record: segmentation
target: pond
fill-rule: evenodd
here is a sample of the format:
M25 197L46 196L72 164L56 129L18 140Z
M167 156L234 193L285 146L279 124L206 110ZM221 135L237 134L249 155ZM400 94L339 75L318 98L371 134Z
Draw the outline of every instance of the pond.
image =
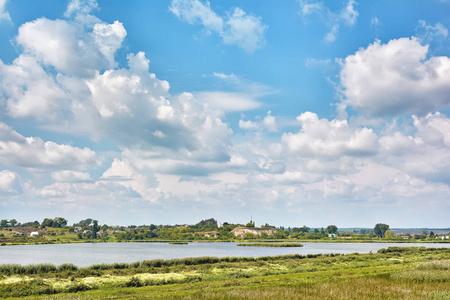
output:
M186 245L170 245L166 243L86 243L39 245L20 245L0 247L0 264L19 264L23 265L48 263L58 265L65 263L71 263L79 267L84 267L96 264L129 263L146 260L210 256L217 257L253 257L298 254L304 255L308 254L329 253L338 253L342 254L375 252L381 249L396 246L407 246L416 247L421 246L435 248L450 248L450 244L411 243L302 243L305 247L297 248L236 247L236 243L226 242L217 242L215 243L190 243Z

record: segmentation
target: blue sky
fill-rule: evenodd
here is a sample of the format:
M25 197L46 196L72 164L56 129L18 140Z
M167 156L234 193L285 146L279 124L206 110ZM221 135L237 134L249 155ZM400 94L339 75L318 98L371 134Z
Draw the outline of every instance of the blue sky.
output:
M0 218L24 222L63 215L71 223L90 217L108 224L158 224L193 223L212 217L221 222L247 222L251 217L260 225L324 227L331 224L341 227L360 226L371 227L380 222L396 227L449 227L450 197L450 43L448 32L450 25L450 1L353 1L199 1L175 0L169 1L21 0L0 0Z

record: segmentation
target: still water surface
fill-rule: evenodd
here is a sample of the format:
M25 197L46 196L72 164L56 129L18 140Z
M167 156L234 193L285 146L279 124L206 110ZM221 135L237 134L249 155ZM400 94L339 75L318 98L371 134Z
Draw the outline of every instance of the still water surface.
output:
M236 243L224 242L215 243L190 243L186 245L170 245L166 243L90 243L43 245L21 245L0 247L0 264L19 264L23 265L49 263L56 265L71 263L79 267L83 267L103 263L110 264L118 262L123 263L128 263L146 260L210 256L217 257L235 256L242 257L253 257L295 254L341 253L342 254L375 252L382 248L397 246L422 246L436 248L450 248L450 244L376 243L301 243L305 246L301 248L249 247L237 247Z

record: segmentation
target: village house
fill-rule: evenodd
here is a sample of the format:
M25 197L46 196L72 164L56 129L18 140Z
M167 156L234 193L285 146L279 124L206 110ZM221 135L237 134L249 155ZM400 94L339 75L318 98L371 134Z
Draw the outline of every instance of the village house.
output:
M30 237L35 237L39 236L39 233L34 231L35 232L31 232L30 235Z
M268 235L272 235L277 232L277 230L272 228L264 228L246 227L237 227L231 231L236 237L240 237L241 238L245 237L246 232L247 233L250 233L254 235L261 236L262 233L266 233Z

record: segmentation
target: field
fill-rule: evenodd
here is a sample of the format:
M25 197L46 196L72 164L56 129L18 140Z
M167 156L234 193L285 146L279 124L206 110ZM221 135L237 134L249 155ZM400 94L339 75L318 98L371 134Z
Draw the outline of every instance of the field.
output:
M378 253L341 255L293 255L273 257L249 258L238 258L234 257L218 258L211 257L145 261L131 264L96 265L86 268L78 268L72 265L55 266L51 265L21 266L6 265L0 266L0 298L55 299L300 299L450 299L450 249L402 248L381 249Z

